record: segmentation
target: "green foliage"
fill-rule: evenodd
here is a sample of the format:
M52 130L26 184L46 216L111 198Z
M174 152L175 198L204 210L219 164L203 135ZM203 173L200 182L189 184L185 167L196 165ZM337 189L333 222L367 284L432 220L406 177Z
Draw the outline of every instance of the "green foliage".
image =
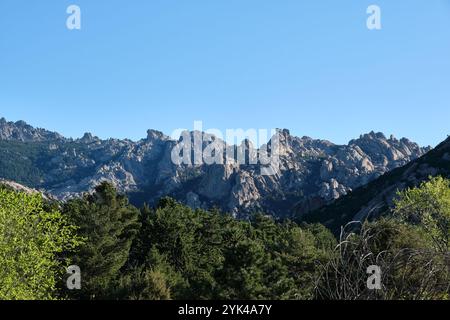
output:
M0 188L0 300L30 300L55 299L58 283L62 278L67 263L57 258L64 251L70 251L80 245L80 238L76 236L76 227L68 223L67 219L56 210L44 210L45 206L41 195L37 194L32 195L13 191L6 188Z
M221 222L218 213L210 213L199 210L195 211L170 199L161 200L157 210L151 210L145 207L141 212L142 228L134 247L133 252L137 252L129 264L137 264L142 263L148 267L159 268L167 271L174 298L210 299L217 284L213 276L214 270L220 266L223 259L220 252L221 238L220 240Z
M193 210L171 199L162 199L155 211L145 206L141 211L142 228L134 243L129 262L130 273L138 267L153 271L161 271L165 276L165 282L171 292L171 298L178 299L294 299L311 297L313 291L312 281L315 271L314 265L325 257L333 238L331 234L317 226L311 228L315 232L298 227L295 223L288 222L281 224L268 217L256 214L250 222L240 221L216 211Z
M395 200L394 214L398 215L402 220L420 226L431 239L441 252L447 252L449 249L450 223L450 180L439 177L435 177L421 184L420 187L409 189L398 193L398 199Z
M119 278L118 285L118 289L114 294L115 298L127 300L171 300L171 295L167 282L167 275L161 270L149 268L141 267L143 266L134 268Z
M90 150L84 143L70 142L30 142L10 141L0 140L0 177L10 180L35 188L48 188L62 182L70 180L79 181L88 176L91 176L95 171L95 165L80 165L80 159L76 155L84 155L88 158L96 159L95 150ZM56 158L61 160L59 163L51 160ZM53 172L51 176L47 174ZM62 167L61 163L65 166Z
M394 218L364 223L359 232L343 234L339 244L327 228L320 224L299 224L289 221L278 221L262 214L254 214L249 221L241 221L217 211L194 210L170 198L163 198L155 209L145 206L139 210L131 205L126 197L117 193L113 186L105 182L98 186L92 194L62 204L61 214L57 203L44 203L40 195L28 195L0 187L0 265L6 267L0 269L0 299L49 299L56 298L157 300L182 299L449 299L448 221L449 181L441 178L435 178L417 188L400 193L395 203ZM62 276L68 264L81 266L82 289L78 291L57 291L63 286ZM382 290L368 290L366 285L367 275L366 270L369 265L378 265L383 269Z
M449 299L450 269L450 260L448 244L450 220L450 181L441 177L434 177L415 188L411 188L398 193L398 197L394 201L393 215L388 219L380 219L370 223L366 222L358 233L341 233L341 240L334 253L323 267L317 281L316 292L316 298L327 299ZM378 265L382 271L382 282L383 286L381 290L369 290L366 285L367 276L366 271L369 265Z
M384 300L401 299L448 299L450 278L448 259L448 253L443 253L436 251L433 245L429 242L421 229L393 219L382 219L375 222L365 223L358 234L353 233L343 234L340 242L330 260L320 268L321 272L316 283L316 298L321 299L351 300L362 299L380 299ZM378 290L372 290L367 287L367 268L374 265L380 267L382 288Z
M27 143L8 141L0 141L0 177L22 183L31 187L35 187L39 185L44 175L41 169L36 164L41 161L42 158L46 158L47 151L43 145L38 143Z
M357 234L348 234L343 237L334 255L323 267L317 286L317 297L325 299L448 299L449 295L450 272L449 268L450 264L448 246L450 207L450 181L439 177L435 177L417 187L398 193L398 199L394 200L393 219L383 219L370 223L365 223L361 231ZM376 291L367 289L365 282L367 278L366 270L369 265L379 265L383 273L382 281L383 285L382 290Z
M78 233L86 239L84 244L76 254L70 257L71 263L77 265L81 268L83 282L82 289L77 297L85 299L105 299L109 298L122 268L127 262L132 242L139 228L138 215L138 210L129 204L127 197L117 194L115 189L109 183L103 183L96 188L94 193L83 198L70 201L64 205L63 211L73 223L79 227Z

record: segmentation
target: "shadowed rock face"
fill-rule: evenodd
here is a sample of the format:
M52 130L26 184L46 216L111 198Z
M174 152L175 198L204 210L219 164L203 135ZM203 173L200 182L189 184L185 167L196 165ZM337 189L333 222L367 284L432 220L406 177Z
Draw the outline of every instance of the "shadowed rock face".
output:
M386 138L383 134L371 132L351 141L346 145L337 145L328 141L290 135L289 130L280 130L280 160L279 171L274 175L260 175L261 167L258 163L241 165L224 156L223 164L191 164L175 165L171 159L171 153L177 142L157 131L149 130L146 138L138 141L112 139L102 140L89 133L76 140L64 138L59 134L42 129L36 129L23 122L7 122L2 117L0 124L0 177L26 184L34 188L44 189L53 196L63 200L88 192L103 180L111 181L121 192L128 193L135 204L149 203L154 204L159 198L168 195L197 208L207 208L215 206L242 218L252 211L259 210L278 216L288 216L294 206L306 212L341 196L358 187L366 184L387 172L421 156L429 150L405 139ZM199 132L191 132L190 137L203 138L203 149L215 141L224 150L242 152L247 160L253 152L259 153L247 140L238 146L230 146L210 135Z
M368 218L373 219L385 214L389 214L398 191L413 187L417 187L421 182L425 181L431 176L435 176L439 175L450 179L450 137L435 148L421 157L410 162L404 166L393 170L363 186L354 190L351 194L342 197L326 206L313 208L313 211L306 215L301 215L301 208L297 209L298 214L297 218L305 221L314 223L318 222L326 225L338 235L341 227L352 221L362 221ZM406 152L407 140L400 140L405 144L396 148ZM391 152L391 157L395 154Z

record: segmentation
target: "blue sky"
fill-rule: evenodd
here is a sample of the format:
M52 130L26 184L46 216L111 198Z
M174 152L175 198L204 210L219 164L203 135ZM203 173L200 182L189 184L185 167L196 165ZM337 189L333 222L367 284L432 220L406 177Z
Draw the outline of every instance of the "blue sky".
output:
M192 129L194 120L202 120L205 128L256 129L289 128L294 135L306 135L342 143L371 130L380 131L400 137L405 136L424 145L435 145L449 135L450 103L450 0L370 0L309 0L127 0L40 0L0 0L0 115L10 120L24 120L33 125L57 131L67 136L80 137L87 130L103 138L109 137L138 139L145 137L147 128L157 129L169 134L177 128ZM366 27L366 9L371 4L380 5L382 12L382 31L369 31ZM82 12L82 30L69 31L66 27L66 8L71 4L79 5Z

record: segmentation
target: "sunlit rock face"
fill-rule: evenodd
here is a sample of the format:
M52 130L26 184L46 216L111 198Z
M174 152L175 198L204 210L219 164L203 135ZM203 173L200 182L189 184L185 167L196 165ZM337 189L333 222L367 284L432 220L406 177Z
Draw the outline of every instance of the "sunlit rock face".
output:
M146 138L138 141L113 139L103 140L87 132L81 139L69 139L50 131L34 128L22 121L13 123L1 118L0 123L0 139L2 156L0 160L0 177L42 190L61 200L69 199L90 191L101 182L107 180L114 184L120 192L127 193L137 206L143 203L156 204L161 197L171 196L195 208L206 208L217 207L239 218L246 218L250 212L259 211L281 217L289 216L293 206L306 212L335 199L397 167L402 166L426 153L430 148L422 148L407 139L386 138L382 133L372 133L365 134L345 145L340 145L324 140L292 136L288 130L279 130L279 158L278 169L274 175L261 175L261 164L250 164L249 159L259 152L247 139L237 146L231 146L209 134L191 131L190 137L203 140L200 148L204 149L214 142L224 151L223 162L210 164L204 163L173 164L172 151L178 142L155 130L148 130ZM228 157L231 151L241 152L247 162L243 164ZM272 145L270 140L263 148Z

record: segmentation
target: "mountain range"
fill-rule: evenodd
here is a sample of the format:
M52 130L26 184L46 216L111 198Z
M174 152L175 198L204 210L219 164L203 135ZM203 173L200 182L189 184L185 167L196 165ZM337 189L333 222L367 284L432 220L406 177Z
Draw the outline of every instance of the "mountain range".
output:
M430 177L437 176L441 176L445 178L450 178L450 137L449 137L435 148L419 158L402 167L397 168L387 173L375 180L354 190L351 193L336 200L327 205L312 211L305 215L301 211L297 209L297 219L303 221L313 223L319 222L325 225L335 233L339 233L341 227L352 221L362 221L366 219L375 219L384 214L389 213L389 209L393 207L393 201L396 197L397 192L409 188L417 187L422 182L426 181Z
M291 135L288 129L279 130L279 171L273 175L260 175L260 164L240 164L234 161L217 164L174 164L170 154L178 142L156 130L148 130L146 138L136 141L125 139L111 139L103 140L89 133L78 139L67 138L55 132L33 127L23 121L9 122L2 118L0 122L0 178L13 181L41 191L59 200L66 200L90 191L102 181L107 180L113 183L120 192L126 193L134 204L139 205L143 203L154 204L162 197L170 196L194 208L207 208L216 207L239 218L245 218L250 212L261 211L277 217L306 216L341 198L365 186L397 168L403 167L428 153L432 148L423 147L405 138L400 139L375 132L364 134L345 145L335 144L329 141ZM189 133L192 138L200 137L205 145L215 142L221 144L224 149L232 148L249 152L256 149L247 139L237 146L231 146L209 134L196 131ZM271 145L272 139L266 145Z

